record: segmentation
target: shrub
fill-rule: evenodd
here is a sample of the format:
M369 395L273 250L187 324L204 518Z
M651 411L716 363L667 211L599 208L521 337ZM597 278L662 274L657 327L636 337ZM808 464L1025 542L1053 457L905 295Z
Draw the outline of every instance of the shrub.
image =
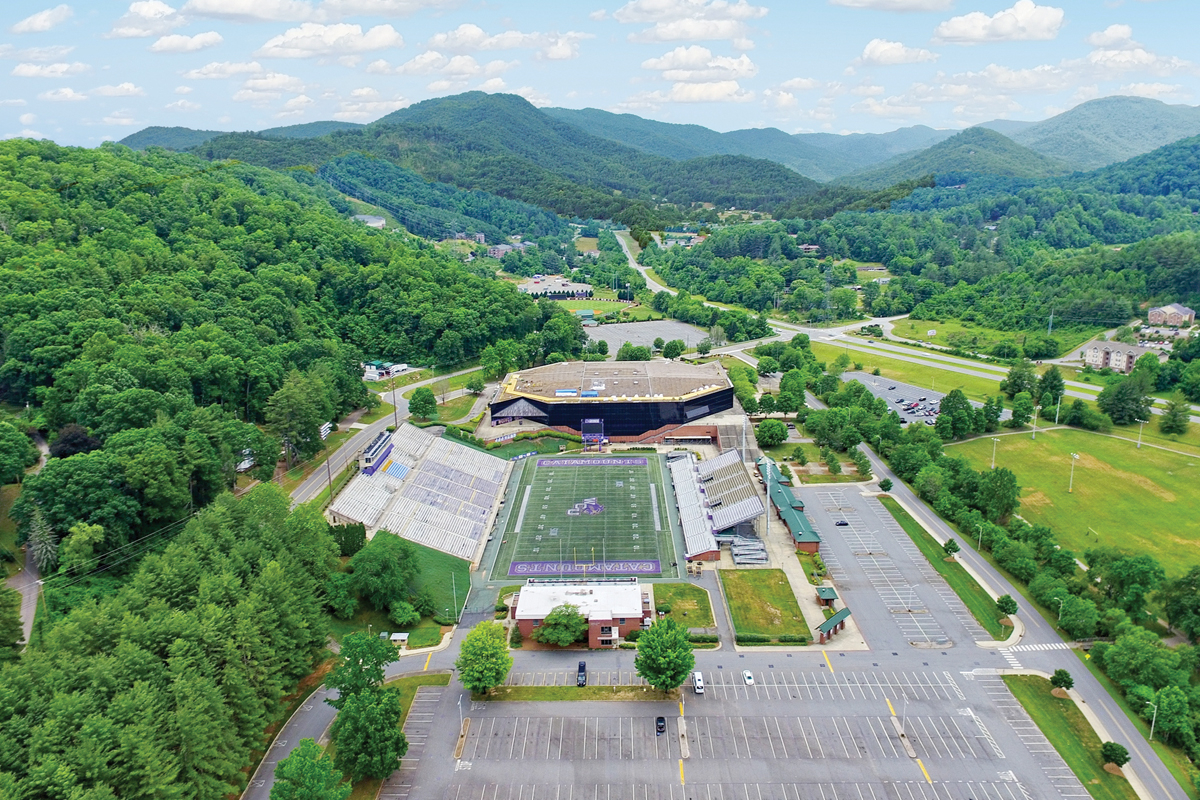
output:
M771 637L760 634L740 634L736 636L735 640L737 644L752 644L767 643L771 642Z
M441 626L452 626L458 623L456 619L444 617L439 615L436 615L432 617L433 622Z
M719 642L719 637L714 634L690 634L688 638L691 643L715 643Z
M511 630L509 641L510 648L518 648L522 647L523 641L523 636L518 626L514 626Z
M783 634L778 637L778 641L781 643L795 643L808 644L808 638L802 635L790 634Z
M497 612L506 612L510 609L507 605L501 602L496 604L494 610Z
M1113 764L1118 767L1122 767L1131 760L1127 749L1123 746L1114 742L1104 742L1101 746L1100 753L1103 762Z
M622 642L618 645L619 649L628 650L636 650L638 645L634 642L626 641Z
M669 614L672 609L671 603L659 603L656 607L658 612L665 613Z
M628 642L637 642L643 632L640 630L634 630L629 633L625 638Z
M1074 680L1068 671L1064 669L1056 669L1050 680L1051 685L1055 688L1067 690L1073 688Z

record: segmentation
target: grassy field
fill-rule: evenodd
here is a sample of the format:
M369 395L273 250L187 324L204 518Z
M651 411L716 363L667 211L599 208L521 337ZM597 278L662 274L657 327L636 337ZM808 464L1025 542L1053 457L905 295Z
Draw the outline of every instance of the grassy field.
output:
M368 390L381 393L391 391L394 383L395 388L401 388L408 385L435 377L435 371L428 369L420 369L397 376L394 380L365 381Z
M945 561L945 554L940 545L891 497L882 497L881 502L914 542L933 567L947 582L971 612L975 619L996 640L1006 640L1012 629L1001 625L992 598L959 563Z
M708 594L703 588L687 583L666 583L652 585L656 607L666 603L672 608L668 616L686 628L702 627L707 628L716 626Z
M506 459L533 451L543 454L558 454L560 446L564 445L569 449L580 449L583 445L554 437L542 437L534 439L528 439L510 442L490 450L456 439L459 443L486 452L499 458Z
M357 421L362 424L369 424L383 418L392 416L395 409L393 405L385 402L380 404L376 409L365 414Z
M323 441L324 449L310 460L294 467L285 474L280 484L283 489L289 493L293 491L307 478L323 465L330 455L344 444L356 431L347 429L332 433Z
M16 542L17 534L16 522L9 517L9 512L21 489L21 484L13 484L0 487L0 550L7 550L11 552L19 559ZM19 568L18 563L4 562L1 574L8 576L15 574Z
M1046 524L1056 531L1060 544L1079 553L1098 544L1116 546L1155 556L1170 575L1177 575L1200 563L1200 535L1195 526L1195 509L1200 501L1200 458L1180 455L1148 447L1137 449L1133 443L1083 431L1060 429L1039 434L1036 440L1026 436L1002 436L997 449L996 464L1013 470L1022 489L1020 515L1032 523ZM946 448L949 455L967 458L978 470L990 467L992 442L985 438ZM1075 463L1073 493L1067 493L1073 452L1081 456Z
M453 422L467 416L470 412L477 398L474 394L468 394L457 398L451 399L444 403L437 405L437 419L444 422Z
M554 300L556 304L569 311L590 310L597 316L624 309L629 303L625 301L611 300L600 300L593 298L578 300Z
M439 613L445 613L444 609L448 608L461 610L465 602L467 589L470 584L470 562L416 543L410 542L417 552L420 571L413 588L417 590L428 589L432 594Z
M429 385L429 387L434 393L436 398L440 399L440 394L443 390L443 382L445 385L445 390L447 393L453 390L464 388L472 376L478 374L482 377L482 370L475 370L458 375L455 375ZM417 387L401 394L404 399L411 399L411 398Z
M814 554L802 552L797 552L797 556L802 566L806 578L811 585L816 586L821 585L822 579L814 576L817 570Z
M811 634L804 620L785 574L779 569L730 570L721 569L719 573L735 629L737 634L760 634L775 637L787 634L807 636L811 641Z
M851 350L828 344L813 342L810 347L819 360L831 363L844 352L848 354L852 363L861 363L868 373L878 366L883 377L912 385L945 393L957 388L962 390L968 398L982 402L988 397L1000 394L998 381L1004 376L998 373L996 380L970 375L966 375L942 369L926 364L918 364Z
M598 237L580 237L575 240L575 247L578 252L585 253L589 251L598 250Z
M892 333L896 337L948 346L959 344L965 349L986 352L997 342L1012 340L1019 344L1029 335L1042 335L1023 332L1001 331L973 323L954 319L946 319L941 321L913 320L906 318L895 321ZM1052 337L1061 343L1065 353L1087 342L1104 329L1098 327L1093 329L1055 333ZM935 330L937 335L931 338L926 335L928 330Z
M659 458L641 455L625 459L575 458L566 463L541 465L534 459L522 466L516 505L505 529L504 544L495 569L501 574L510 574L510 563L528 562L563 563L569 570L580 564L651 561L666 563L676 560L667 521L661 517L657 526L650 491L653 483L660 498L665 498ZM629 569L618 569L613 574L630 573ZM538 574L520 572L519 576Z
M1036 676L1005 675L1003 679L1015 696L1095 800L1136 800L1137 796L1126 779L1104 771L1100 753L1101 742L1072 699L1052 697L1049 681Z

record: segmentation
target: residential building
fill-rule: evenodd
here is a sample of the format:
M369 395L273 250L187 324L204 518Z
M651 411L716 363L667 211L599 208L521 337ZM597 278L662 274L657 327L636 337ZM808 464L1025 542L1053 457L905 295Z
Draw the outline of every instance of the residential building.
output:
M588 644L589 648L614 647L628 634L649 624L654 614L650 592L644 592L636 577L622 578L603 578L580 580L530 578L515 597L510 608L510 617L516 621L523 637L530 637L554 609L565 604L575 606L588 621Z
M1097 370L1109 368L1118 373L1129 374L1132 370L1138 358L1147 353L1152 353L1161 360L1162 355L1158 350L1114 342L1094 342L1079 353L1086 364Z
M1196 312L1192 309L1177 303L1173 303L1167 306L1152 308L1148 313L1148 320L1151 325L1163 325L1178 327L1194 324Z

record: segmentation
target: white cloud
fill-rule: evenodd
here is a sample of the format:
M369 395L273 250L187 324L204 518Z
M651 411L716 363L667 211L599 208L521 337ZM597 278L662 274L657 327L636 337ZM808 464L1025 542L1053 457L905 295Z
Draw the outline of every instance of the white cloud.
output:
M607 19L607 11L603 9L600 9L589 13L589 19L596 21L601 21Z
M1114 78L1128 72L1140 71L1156 75L1167 75L1196 69L1192 62L1172 56L1160 56L1141 47L1135 47L1130 49L1099 49L1091 51L1083 60L1088 72L1101 78Z
M1181 85L1173 84L1139 82L1124 85L1118 89L1118 94L1155 98L1160 98L1166 96L1180 96L1186 94Z
M304 91L305 87L303 81L296 77L282 73L271 72L247 79L243 84L243 88L260 92L291 92L296 93Z
M306 95L302 94L288 100L283 106L280 111L276 113L276 117L298 116L303 114L309 105L316 101Z
M890 97L883 100L878 100L874 98L868 98L852 106L850 110L890 119L905 118L918 116L923 112L920 106L908 104L899 97Z
M594 37L590 34L575 31L546 33L534 32L528 33L512 30L490 35L477 25L464 23L454 30L433 35L427 43L429 49L446 50L457 52L471 52L488 50L531 49L538 50L541 57L551 60L563 60L577 57L580 41Z
M36 120L36 115L32 113L26 113L19 116L18 120L22 125L27 126L32 125Z
M851 89L850 93L856 96L867 97L874 97L879 96L885 93L884 87L875 85L860 85Z
M656 107L665 103L747 102L754 99L754 93L741 88L736 80L725 80L699 83L678 82L666 91L645 92L635 95L620 106L628 108L637 108Z
M641 63L643 69L662 71L662 79L680 82L707 82L754 77L758 72L758 67L744 54L737 58L725 56L715 56L707 48L696 45L686 47L680 46L658 58L648 59Z
M857 63L886 66L934 61L938 56L934 53L925 49L908 47L899 42L876 38L872 40L865 46L862 54Z
M190 80L201 79L224 79L240 75L261 73L264 69L257 61L247 62L230 62L212 62L200 68L190 70L183 73L183 77Z
M384 100L374 88L365 87L351 91L350 97L339 102L339 109L334 115L335 119L352 121L371 120L375 119L411 104L411 101L399 96Z
M28 104L24 99L5 99L0 101L0 107L22 107Z
M502 78L496 77L485 81L475 88L476 90L490 93L501 92L508 88L506 83Z
M952 7L954 0L830 0L830 4L839 6L898 12L943 11Z
M218 18L241 22L256 21L273 21L296 22L308 20L314 16L314 10L311 4L302 0L189 0L182 9L183 13L197 16Z
M514 93L524 98L533 105L540 108L549 106L552 102L548 95L530 86L523 86L516 89Z
M783 82L780 86L784 89L796 91L805 91L814 89L821 86L821 82L815 79L807 78L801 78L797 77Z
M1056 38L1064 19L1064 9L1048 6L1038 6L1031 0L1018 0L1013 6L990 16L978 11L952 18L942 23L935 29L934 36L935 41L963 44L973 44L987 42L1023 41L1042 41Z
M71 7L65 4L61 4L55 7L38 12L19 21L10 27L10 32L18 34L45 32L50 30L69 19L73 14Z
M1131 39L1133 34L1131 26L1122 24L1114 24L1109 26L1104 31L1094 32L1087 38L1086 42L1094 47L1105 49L1124 49L1137 48L1143 46Z
M193 91L192 87L184 85L176 87L174 91L176 94L183 95L189 94Z
M165 34L172 29L185 23L184 18L171 6L159 0L139 0L130 4L126 14L117 20L110 31L106 34L106 38L141 38Z
M198 104L184 99L180 99L167 104L164 106L166 109L186 112L198 110L201 106Z
M325 0L321 6L321 11L335 16L366 15L395 16L409 16L426 8L445 9L460 4L454 0Z
M737 49L751 49L754 43L747 37L747 21L760 19L768 13L767 7L752 5L745 0L730 3L726 0L633 0L617 10L613 16L619 23L653 23L652 27L630 35L630 41L655 42L711 40L730 40Z
M56 102L70 102L88 100L87 96L70 88L64 87L39 94L38 99Z
M39 139L44 138L42 133L28 128L14 134L5 134L0 137L0 139L24 138L35 139Z
M449 57L437 51L429 50L418 55L401 65L394 67L384 60L378 60L369 64L366 71L371 74L402 75L421 75L438 76L427 87L431 91L444 91L463 86L471 78L482 75L495 76L517 66L518 61L493 60L481 66L474 57L467 55L457 55Z
M119 110L111 113L102 118L102 121L107 124L126 126L131 126L137 124L137 120L133 116L131 112L127 110Z
M92 90L93 94L112 97L119 96L144 96L145 92L141 87L137 86L131 82L124 82L117 85L107 85L98 87Z
M793 93L779 90L779 91L767 89L763 91L763 96L769 104L781 109L794 107L798 105L798 101Z
M217 31L208 31L191 36L176 34L162 36L151 45L148 49L153 52L166 53L183 53L194 52L220 44L224 39Z
M11 74L18 77L61 78L66 76L80 74L90 71L91 66L78 62L72 63L58 63L42 65L30 63L21 63L15 66Z
M51 61L64 58L74 50L74 46L62 45L16 49L7 44L0 44L0 58L6 58L23 61Z
M313 23L304 23L298 27L289 29L284 33L269 40L255 53L260 56L287 58L302 58L328 56L351 56L371 51L403 46L403 38L391 25L375 26L364 32L360 25L343 23L328 25Z

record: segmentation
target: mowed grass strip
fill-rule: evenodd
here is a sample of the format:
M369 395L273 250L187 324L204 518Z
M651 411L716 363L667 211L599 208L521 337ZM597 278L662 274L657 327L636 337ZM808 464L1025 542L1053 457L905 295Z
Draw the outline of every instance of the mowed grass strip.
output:
M1053 697L1049 680L1037 676L1005 675L1003 679L1018 700L1095 800L1137 800L1137 795L1125 778L1105 772L1100 754L1100 740L1072 699Z
M1078 430L1059 429L1038 434L1036 441L1029 436L1001 436L996 449L996 466L1010 468L1022 488L1020 514L1031 523L1049 525L1056 533L1060 544L1081 556L1088 547L1112 546L1155 556L1170 575L1177 575L1200 563L1200 532L1195 523L1195 510L1200 502L1200 457L1183 455L1145 446L1139 449L1132 442ZM947 455L965 458L977 469L990 468L993 442L984 438L946 448ZM1073 492L1068 493L1073 452L1079 454L1074 470Z
M524 701L531 702L554 701L641 701L664 702L672 700L672 695L649 687L635 686L595 686L579 687L573 686L503 686L494 688L486 695L473 695L473 699L492 701Z
M881 502L914 542L933 567L946 581L964 603L978 622L996 640L1006 640L1013 629L1001 625L992 598L959 563L945 561L945 553L932 536L903 508L891 497L881 497Z
M731 570L718 570L734 626L737 634L758 634L773 637L789 634L807 636L811 641L811 634L804 620L785 573L777 569Z
M814 341L810 344L812 351L819 360L831 363L844 352L850 357L852 364L861 363L868 374L878 367L883 377L915 386L947 393L954 389L961 389L968 398L982 402L988 397L1000 394L998 381L1004 377L998 373L995 379L969 375L938 368L930 362L914 363L853 350Z
M708 592L700 587L686 583L665 583L652 585L656 607L661 607L664 603L670 605L671 609L668 616L685 628L710 628L715 626L711 605Z

